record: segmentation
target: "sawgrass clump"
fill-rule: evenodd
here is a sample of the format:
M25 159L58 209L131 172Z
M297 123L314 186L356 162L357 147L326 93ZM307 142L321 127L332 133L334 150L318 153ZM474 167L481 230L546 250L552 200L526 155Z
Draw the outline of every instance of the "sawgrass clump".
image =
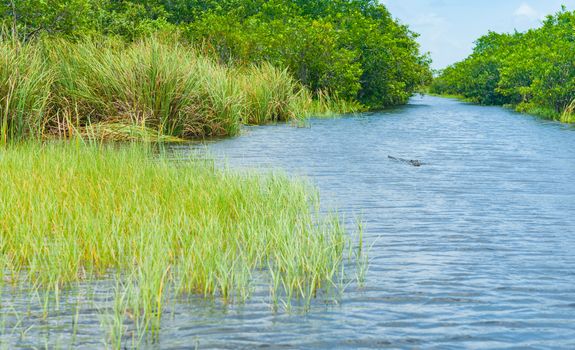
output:
M220 66L208 58L197 54L192 48L177 44L166 45L155 39L151 39L128 45L111 40L97 41L89 40L75 44L64 40L51 40L45 43L58 78L54 87L56 106L69 117L64 119L84 125L106 121L113 121L150 127L162 134L185 137L194 137L238 134L242 111L243 95L236 80L226 67Z
M40 39L25 44L2 37L0 41L0 135L3 141L31 138L43 138L54 135L68 138L80 135L87 136L86 129L98 123L127 125L130 130L135 126L149 130L144 133L184 138L198 138L214 136L238 135L242 123L256 124L303 119L306 115L306 108L309 104L309 92L285 71L266 64L244 68L225 66L191 46L154 37L128 44L110 38L86 39L75 42L57 38ZM107 133L106 137L113 137L116 133ZM91 130L107 129L96 127Z

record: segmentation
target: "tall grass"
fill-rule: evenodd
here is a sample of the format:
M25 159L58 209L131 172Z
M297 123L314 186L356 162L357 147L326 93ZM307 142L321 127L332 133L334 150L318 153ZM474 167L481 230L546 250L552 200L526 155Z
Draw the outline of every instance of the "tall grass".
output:
M55 95L59 109L69 115L77 116L82 124L106 121L122 122L150 127L165 135L188 137L237 134L242 106L242 93L227 69L197 54L193 49L176 44L164 45L154 38L124 47L119 43L107 41L97 42L89 40L74 44L61 40L46 42L54 66L57 70L58 79L55 85Z
M239 76L241 77L242 89L246 93L245 106L245 122L249 124L261 124L271 121L286 121L298 119L302 119L309 111L309 92L299 83L285 70L280 70L267 63L257 66L252 66L246 69L239 70Z
M575 123L575 99L573 99L573 101L567 106L562 114L561 113L560 121L564 123Z
M234 135L238 134L242 123L258 124L304 118L309 93L286 72L265 64L242 69L224 66L198 52L192 47L173 42L168 44L163 39L151 38L130 44L107 38L81 40L73 43L62 39L46 39L25 44L16 43L3 37L0 41L0 90L3 140L51 135L66 137L81 134L90 136L89 128L96 124L113 125L122 124L147 129L146 134L166 135L187 138Z
M44 128L51 94L51 87L54 77L44 59L38 46L22 45L18 42L8 40L0 43L0 142L5 144L10 140L17 140L25 138L38 138Z
M317 117L331 117L346 113L358 113L366 110L366 108L356 101L349 101L332 95L325 91L319 91L314 98L309 100L310 102L307 108L308 114Z
M317 213L318 201L317 193L307 185L278 174L241 174L215 168L210 162L189 160L174 164L162 157L152 157L151 151L140 146L128 146L116 149L111 146L90 146L56 143L43 145L24 143L0 149L0 275L0 280L29 284L56 291L75 282L118 273L126 287L121 297L125 310L139 320L160 320L168 290L177 295L192 293L240 302L249 296L253 270L266 274L274 302L298 298L309 302L319 290L337 285L347 236L336 217L320 218Z

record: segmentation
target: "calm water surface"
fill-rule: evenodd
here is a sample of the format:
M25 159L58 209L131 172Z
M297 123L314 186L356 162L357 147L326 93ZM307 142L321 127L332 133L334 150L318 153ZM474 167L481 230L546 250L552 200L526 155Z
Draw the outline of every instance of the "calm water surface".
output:
M574 349L575 342L575 129L560 124L543 121L496 107L482 107L434 97L415 97L408 106L380 113L326 120L312 120L308 128L299 128L282 125L250 128L241 137L207 144L209 153L235 167L282 169L291 174L305 176L319 188L324 206L337 209L351 221L359 214L364 218L366 241L373 246L369 254L371 262L363 290L351 286L336 306L316 302L308 313L272 313L266 291L256 291L248 304L229 307L197 300L175 305L165 321L158 343L147 345L151 348L187 348L197 344L201 348L319 348L487 349L497 348ZM387 155L423 161L425 165L417 167L389 160ZM94 310L82 312L80 319L98 325ZM92 333L79 334L80 343L88 344Z

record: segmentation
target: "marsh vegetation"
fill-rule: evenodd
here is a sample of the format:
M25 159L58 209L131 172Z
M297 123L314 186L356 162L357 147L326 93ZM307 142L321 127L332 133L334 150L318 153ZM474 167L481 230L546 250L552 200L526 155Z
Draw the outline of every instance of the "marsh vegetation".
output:
M0 279L5 286L23 286L56 296L78 284L101 279L116 280L113 343L118 348L123 335L124 319L136 322L142 334L156 331L159 327L167 297L195 295L219 299L227 303L241 303L249 297L254 272L269 285L270 305L283 309L295 301L308 307L319 291L335 299L345 280L352 277L344 266L362 261L361 250L349 252L351 235L346 234L340 218L334 215L320 215L318 193L309 185L281 174L240 173L216 167L210 160L191 159L175 163L152 153L150 148L140 145L118 146L86 145L77 142L72 144L52 143L41 146L35 143L12 146L0 150L0 218ZM46 299L44 318L57 306Z

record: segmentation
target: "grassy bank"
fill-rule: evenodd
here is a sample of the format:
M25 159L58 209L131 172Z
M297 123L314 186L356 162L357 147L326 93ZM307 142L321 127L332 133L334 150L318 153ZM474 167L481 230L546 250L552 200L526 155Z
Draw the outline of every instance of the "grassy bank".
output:
M562 112L558 112L551 108L543 106L538 106L534 104L520 104L512 107L519 112L526 113L538 116L542 118L557 121L564 123L575 123L575 100L573 100Z
M275 68L268 64L246 67L225 66L187 46L176 43L165 44L157 37L129 44L111 39L85 40L74 42L58 39L46 39L24 44L5 39L0 42L0 137L2 141L32 138L86 136L126 138L120 132L123 128L109 127L122 125L133 131L138 127L142 134L186 138L237 135L241 124L256 124L303 119L311 108L312 102L311 94L285 71ZM111 129L117 131L94 135L98 131ZM127 138L133 138L139 134L131 132Z
M215 168L211 162L203 160L188 160L175 163L153 155L149 148L138 145L115 148L111 146L88 146L78 143L58 144L22 144L0 149L0 281L13 285L26 284L38 289L56 292L79 282L114 276L123 284L117 295L115 342L122 337L123 319L130 318L142 323L145 330L158 329L167 295L178 296L190 294L221 298L226 302L242 301L249 297L253 271L266 276L272 303L299 299L308 304L319 290L338 288L348 239L337 217L321 218L317 212L319 201L315 189L282 175L241 174Z
M563 123L575 123L575 99L570 105L565 108L563 112L558 112L551 108L543 106L538 106L534 104L505 104L503 107L512 109L518 112L533 115L545 119L562 122ZM444 94L428 92L426 94L432 96L455 99L469 103L481 104L476 100L462 96L464 95Z

